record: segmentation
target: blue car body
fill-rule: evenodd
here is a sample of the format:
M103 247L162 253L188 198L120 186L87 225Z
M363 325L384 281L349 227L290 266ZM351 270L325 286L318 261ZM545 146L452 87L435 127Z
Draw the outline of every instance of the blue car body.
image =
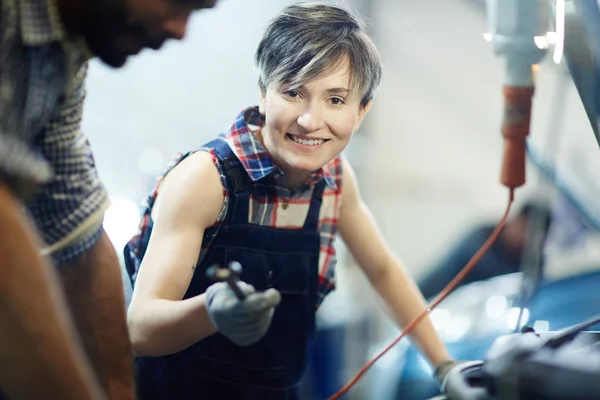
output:
M600 270L541 284L527 306L530 324L536 321L544 321L553 331L558 330L583 321L600 313ZM415 347L405 342L404 345L387 355L384 363L370 374L369 387L370 398L382 400L420 400L433 397L439 394L432 376L432 370ZM447 341L446 344L452 355L458 359L471 360L484 359L489 348L497 338L507 333L507 331L499 331L485 335L477 334L465 336L458 341ZM597 331L597 326L589 329Z

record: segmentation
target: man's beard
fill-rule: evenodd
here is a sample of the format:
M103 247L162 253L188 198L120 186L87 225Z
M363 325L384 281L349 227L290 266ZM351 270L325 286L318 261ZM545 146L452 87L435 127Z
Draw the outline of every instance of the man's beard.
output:
M86 8L83 18L86 22L81 25L81 34L84 38L90 51L108 65L114 68L118 68L124 65L127 59L128 54L119 49L118 42L119 38L127 29L127 15L124 3L119 0L104 0L102 5Z

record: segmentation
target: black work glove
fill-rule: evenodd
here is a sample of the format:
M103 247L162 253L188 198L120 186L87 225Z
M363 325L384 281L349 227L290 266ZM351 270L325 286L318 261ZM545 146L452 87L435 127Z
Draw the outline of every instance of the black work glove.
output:
M483 365L483 361L459 361L449 360L441 363L435 368L434 375L441 393L445 395L447 400L487 400L489 397L485 388L471 386L467 381L465 371L479 368Z

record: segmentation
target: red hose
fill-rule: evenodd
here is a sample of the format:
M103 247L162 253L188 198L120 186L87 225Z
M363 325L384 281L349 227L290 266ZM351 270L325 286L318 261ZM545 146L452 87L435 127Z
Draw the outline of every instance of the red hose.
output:
M500 234L505 224L513 202L513 191L511 188L508 204L505 213L503 217L487 240L466 265L440 293L432 302L425 311L414 320L406 326L397 339L396 339L381 352L364 366L360 370L342 389L329 398L329 400L339 399L343 395L349 391L368 370L377 361L401 340L405 336L411 332L417 324L427 316L429 312L435 308L464 278L475 266L480 260Z
M349 391L368 370L371 366L414 329L416 325L426 317L466 276L480 260L499 235L504 227L514 199L514 190L525 183L526 139L530 130L532 100L534 93L534 86L520 87L511 87L505 86L503 90L504 98L504 112L502 124L502 134L504 138L504 150L500 182L509 189L509 199L505 214L485 243L458 274L439 294L422 314L404 328L400 336L369 362L339 391L329 398L329 400L336 400Z

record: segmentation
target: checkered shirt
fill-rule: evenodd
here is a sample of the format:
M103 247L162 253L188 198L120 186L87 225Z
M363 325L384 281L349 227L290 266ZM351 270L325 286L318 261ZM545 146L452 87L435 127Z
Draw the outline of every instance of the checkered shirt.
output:
M275 165L262 145L251 132L250 126L263 127L264 120L256 107L242 111L235 122L227 132L220 135L228 144L245 169L252 183L249 217L249 222L263 226L288 229L302 229L307 215L315 184L324 179L326 183L319 215L319 231L320 237L318 307L327 295L335 286L335 276L336 254L334 243L337 233L341 199L342 175L342 157L338 156L318 171L312 174L302 186L293 190L288 189L282 170ZM133 261L128 267L130 274L134 280L150 236L152 210L162 178L160 178L155 188L146 201L142 220L138 232L127 245L125 251L125 258ZM228 185L223 165L219 162L214 149L202 147L179 156L167 169L167 173L189 155L199 151L209 151L220 173L225 195L225 201L215 224L206 230L199 259L203 259L227 214L229 199Z
M80 40L67 37L61 25L54 0L0 0L0 178L9 184L26 205L46 245L41 253L51 254L57 263L68 261L91 247L99 236L104 212L109 204L106 192L98 178L88 141L80 131L88 53Z

